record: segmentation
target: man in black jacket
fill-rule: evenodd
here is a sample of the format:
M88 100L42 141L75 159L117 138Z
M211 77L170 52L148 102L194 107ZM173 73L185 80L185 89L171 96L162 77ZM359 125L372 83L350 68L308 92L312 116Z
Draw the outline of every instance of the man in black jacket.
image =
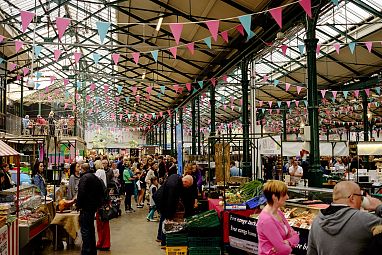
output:
M79 218L83 243L82 246L81 255L97 255L94 221L95 213L100 206L102 205L104 197L104 188L99 178L89 171L90 167L88 163L84 163L82 166L82 171L83 173L80 179L78 187L78 192L76 205L80 212L80 216Z

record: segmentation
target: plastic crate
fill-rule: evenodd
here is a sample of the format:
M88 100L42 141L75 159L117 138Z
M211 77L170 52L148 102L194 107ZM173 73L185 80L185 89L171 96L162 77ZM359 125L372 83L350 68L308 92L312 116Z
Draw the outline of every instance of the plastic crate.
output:
M187 255L188 247L186 246L176 246L172 247L166 246L166 255Z
M220 255L221 253L221 248L219 247L190 247L189 250L189 255Z
M221 236L222 234L222 232L220 226L216 226L218 227L206 228L189 228L187 229L189 238L190 237L210 237Z
M264 195L259 195L261 196L257 196L247 201L246 200L246 205L249 209L253 209L261 205L266 203L267 201Z
M187 227L188 228L207 228L216 227L220 226L220 221L216 211L214 210L209 210L211 211L204 212L188 218L186 219Z
M166 245L169 246L187 246L188 244L188 240L187 233L171 233L166 235Z
M220 246L221 239L220 236L216 236L218 237L189 237L188 239L188 243L189 247L216 247Z

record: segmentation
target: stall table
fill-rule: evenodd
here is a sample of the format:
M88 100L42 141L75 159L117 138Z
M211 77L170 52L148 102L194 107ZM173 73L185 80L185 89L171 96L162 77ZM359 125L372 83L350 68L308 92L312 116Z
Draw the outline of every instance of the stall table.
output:
M57 237L58 235L58 230L57 226L62 226L65 230L71 239L74 240L77 238L77 232L78 234L80 230L79 219L79 213L75 211L70 211L72 212L65 213L61 213L57 212L54 218L50 224L55 226L55 229L54 248L57 249L58 243Z

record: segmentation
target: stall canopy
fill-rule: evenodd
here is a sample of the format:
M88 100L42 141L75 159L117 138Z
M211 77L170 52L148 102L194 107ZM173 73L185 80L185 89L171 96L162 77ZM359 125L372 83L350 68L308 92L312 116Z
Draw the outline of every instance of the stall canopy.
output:
M372 142L374 143L368 142L359 142L357 145L357 151L358 155L382 155L382 143L378 142L380 143Z
M2 141L0 141L0 156L17 156L21 154L19 153L11 147Z

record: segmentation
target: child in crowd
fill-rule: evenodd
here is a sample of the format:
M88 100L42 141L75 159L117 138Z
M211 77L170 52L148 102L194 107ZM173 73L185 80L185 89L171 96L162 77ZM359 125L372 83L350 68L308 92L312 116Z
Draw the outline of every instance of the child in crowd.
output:
M154 201L153 196L155 193L159 188L158 178L154 176L154 177L151 178L151 184L149 189L150 195L150 210L148 215L147 216L147 221L151 221L154 222L158 220L154 220L154 214L156 210L156 206Z

